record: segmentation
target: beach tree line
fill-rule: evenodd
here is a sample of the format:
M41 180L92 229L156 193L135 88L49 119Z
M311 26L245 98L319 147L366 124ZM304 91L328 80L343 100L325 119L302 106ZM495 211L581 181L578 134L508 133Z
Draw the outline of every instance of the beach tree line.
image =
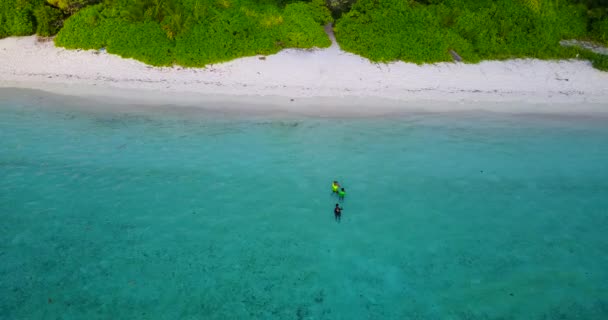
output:
M345 50L365 57L373 61L401 61L425 63L459 60L472 63L488 59L534 58L545 59L581 58L591 60L597 68L608 70L608 57L577 48L560 46L560 39L579 39L608 45L608 0L307 0L16 0L1 0L0 5L0 37L35 34L42 36L56 35L55 44L68 48L93 49L105 48L109 52L137 59L153 65L203 66L244 56L273 54L284 48L329 47L330 42L322 26L335 21L334 29L338 43Z
M504 0L430 0L415 2L399 0L359 0L338 20L334 29L338 41L343 49L366 57L373 61L393 61L398 60L423 63L450 61L456 58L470 63L488 59L497 60L519 58L560 59L584 56L591 59L598 68L606 69L606 57L575 48L560 46L560 39L584 39L607 43L605 6L598 1Z

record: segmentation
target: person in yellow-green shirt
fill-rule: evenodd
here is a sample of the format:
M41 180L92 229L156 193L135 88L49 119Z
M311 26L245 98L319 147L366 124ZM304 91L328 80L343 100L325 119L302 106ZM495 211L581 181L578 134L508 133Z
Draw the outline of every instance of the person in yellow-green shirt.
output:
M333 181L332 186L332 193L339 193L339 190L340 186L338 182L337 181Z

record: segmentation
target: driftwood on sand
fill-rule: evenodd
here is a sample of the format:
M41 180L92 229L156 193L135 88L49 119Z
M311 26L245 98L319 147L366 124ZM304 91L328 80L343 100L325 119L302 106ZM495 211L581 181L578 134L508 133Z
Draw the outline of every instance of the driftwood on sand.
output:
M458 62L462 62L462 59L454 50L450 49L449 52L452 56L454 60L454 61Z

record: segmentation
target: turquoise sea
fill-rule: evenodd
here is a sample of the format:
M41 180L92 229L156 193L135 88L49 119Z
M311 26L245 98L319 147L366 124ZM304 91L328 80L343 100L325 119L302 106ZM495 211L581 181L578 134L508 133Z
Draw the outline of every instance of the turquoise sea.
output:
M513 115L486 113L413 113L390 117L329 118L288 115L237 115L164 107L126 111L103 111L91 104L81 108L66 107L56 100L5 97L0 98L0 319L608 319L608 119L604 116ZM341 224L334 221L333 208L337 201L329 186L336 178L347 190Z

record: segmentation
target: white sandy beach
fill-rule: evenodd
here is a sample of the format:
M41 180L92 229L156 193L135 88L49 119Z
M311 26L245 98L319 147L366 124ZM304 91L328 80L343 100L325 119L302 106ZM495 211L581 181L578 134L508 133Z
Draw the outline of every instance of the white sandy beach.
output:
M70 95L136 99L139 103L192 104L212 98L216 100L231 99L261 105L273 105L281 109L300 111L315 105L317 109L336 107L355 109L354 105L364 106L369 111L387 108L400 110L421 109L433 111L484 109L492 111L527 112L608 112L608 72L597 71L586 61L551 61L529 60L491 61L478 64L446 63L422 66L406 63L376 64L358 56L342 51L335 43L328 49L306 50L285 50L275 55L263 57L248 57L199 69L178 67L164 68L152 67L131 59L92 50L67 50L55 47L52 42L38 42L35 36L0 39L0 87L30 88ZM529 105L536 105L532 111Z

